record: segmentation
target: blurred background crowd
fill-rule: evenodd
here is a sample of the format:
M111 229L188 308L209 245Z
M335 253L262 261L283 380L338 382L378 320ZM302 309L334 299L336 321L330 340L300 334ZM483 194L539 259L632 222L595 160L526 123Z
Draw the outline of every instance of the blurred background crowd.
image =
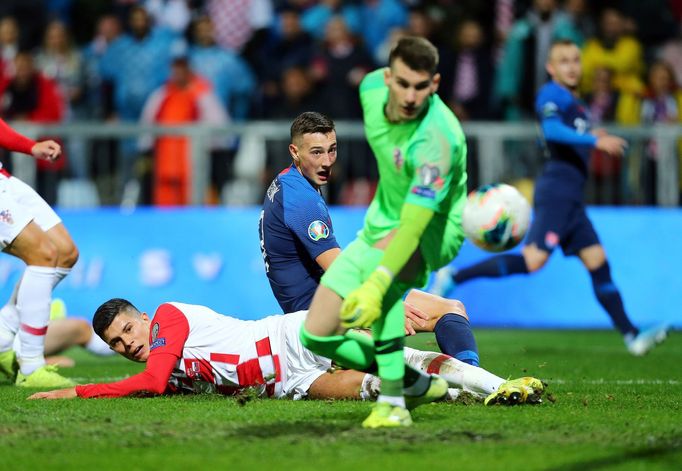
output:
M366 72L386 64L391 45L402 35L427 36L440 50L441 96L462 122L523 122L534 119L533 103L536 90L548 79L543 65L552 39L570 38L582 47L584 70L581 91L596 125L646 126L657 123L679 124L682 117L682 0L489 0L35 0L1 0L0 13L0 116L9 122L58 123L81 122L163 124L203 123L218 126L265 120L290 121L301 112L315 109L337 120L361 120L357 89ZM38 163L35 185L49 203L59 203L58 186L62 180L95 182L101 204L118 204L128 181L142 182L135 197L142 204L181 205L190 203L191 151L184 135L136 139L70 138L64 142L65 158L54 164ZM329 187L330 203L365 204L370 198L377 171L366 144L360 138L346 144L339 168L340 179ZM211 204L225 201L224 188L233 178L233 164L242 142L234 137L211 140L210 184L204 201ZM644 139L638 147L637 185L643 188L630 198L617 190L607 203L656 204L657 141ZM260 183L265 184L289 162L285 140L269 140ZM591 166L596 179L619 178L628 162L594 154ZM509 154L533 153L529 146L519 145L508 147ZM477 146L472 142L470 172L476 176ZM3 164L11 168L12 160L4 155Z

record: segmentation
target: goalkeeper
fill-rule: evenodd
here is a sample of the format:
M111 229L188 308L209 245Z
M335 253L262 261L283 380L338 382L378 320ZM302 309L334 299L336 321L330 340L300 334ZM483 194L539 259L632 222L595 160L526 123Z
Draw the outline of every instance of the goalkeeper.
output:
M446 264L456 256L464 238L461 228L461 213L466 197L466 142L458 120L436 94L440 79L437 72L438 54L434 46L423 38L407 37L400 40L389 56L389 67L368 74L359 88L366 136L377 160L380 178L376 194L367 211L363 228L356 239L337 258L322 278L301 331L302 342L309 349L346 367L366 371L376 369L381 380L381 393L371 413L363 423L364 428L407 426L412 423L408 409L439 398L446 394L447 384L441 378L429 376L405 366L403 359L404 330L404 311L402 296L408 288L423 286L430 272ZM345 329L371 326L373 341L361 334Z

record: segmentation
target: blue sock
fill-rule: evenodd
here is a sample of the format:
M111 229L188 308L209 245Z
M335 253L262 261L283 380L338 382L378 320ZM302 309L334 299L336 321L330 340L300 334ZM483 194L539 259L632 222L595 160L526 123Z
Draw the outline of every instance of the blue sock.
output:
M609 264L607 260L602 266L593 271L589 272L592 280L594 292L599 302L607 312L616 328L624 335L632 334L634 337L639 333L638 329L631 323L625 312L621 296L611 277Z
M528 270L523 256L519 254L506 254L492 257L469 267L459 270L453 277L455 283L460 284L473 278L488 277L502 277L514 274L527 274Z
M445 314L436 324L434 330L437 342L439 347L442 352L461 361L475 366L479 366L479 359L477 345L468 320L462 316L455 314Z

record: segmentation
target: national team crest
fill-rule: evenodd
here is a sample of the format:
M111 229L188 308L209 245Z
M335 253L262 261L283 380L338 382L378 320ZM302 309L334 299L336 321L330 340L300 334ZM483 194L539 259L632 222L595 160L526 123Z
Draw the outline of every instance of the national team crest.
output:
M11 210L5 209L0 212L0 221L1 221L10 225L14 223L12 215L10 211Z
M556 233L552 231L548 231L545 235L545 243L546 247L551 249L555 247L559 244L560 239L557 233Z
M156 339L157 339L159 330L159 325L160 324L156 323L152 326L151 335L151 339L153 343Z
M397 169L400 170L402 169L404 162L404 158L401 151L399 147L396 147L393 153L394 163Z
M308 234L310 238L314 241L319 241L320 239L324 239L328 238L330 234L330 230L327 224L320 220L315 220L309 225L308 230Z

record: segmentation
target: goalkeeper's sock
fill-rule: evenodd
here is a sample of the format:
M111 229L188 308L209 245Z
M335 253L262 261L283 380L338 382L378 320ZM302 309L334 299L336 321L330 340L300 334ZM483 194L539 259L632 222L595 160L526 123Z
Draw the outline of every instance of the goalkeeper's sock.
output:
M436 374L446 380L451 388L458 388L467 390L476 393L487 395L495 392L500 385L504 383L504 379L493 374L482 368L470 365L440 353L417 350L407 347L405 349L405 360L411 367L416 368L430 374Z
M357 332L351 331L347 332L343 335L321 336L317 336L310 333L302 326L299 334L302 344L310 350L320 355L333 360L342 366L348 368L363 371L376 370L374 348L372 340L369 336Z
M374 341L375 357L380 377L382 382L381 389L381 394L388 396L402 396L403 392L403 380L405 373L405 366L403 356L404 337L391 339Z
M468 319L458 314L448 313L439 319L435 326L434 331L437 342L439 347L442 352L465 363L475 366L479 366L479 358L476 341L472 332Z
M485 260L472 266L458 270L453 279L457 285L474 278L489 277L502 277L514 274L525 274L529 273L523 256L516 254L508 254L491 257Z

